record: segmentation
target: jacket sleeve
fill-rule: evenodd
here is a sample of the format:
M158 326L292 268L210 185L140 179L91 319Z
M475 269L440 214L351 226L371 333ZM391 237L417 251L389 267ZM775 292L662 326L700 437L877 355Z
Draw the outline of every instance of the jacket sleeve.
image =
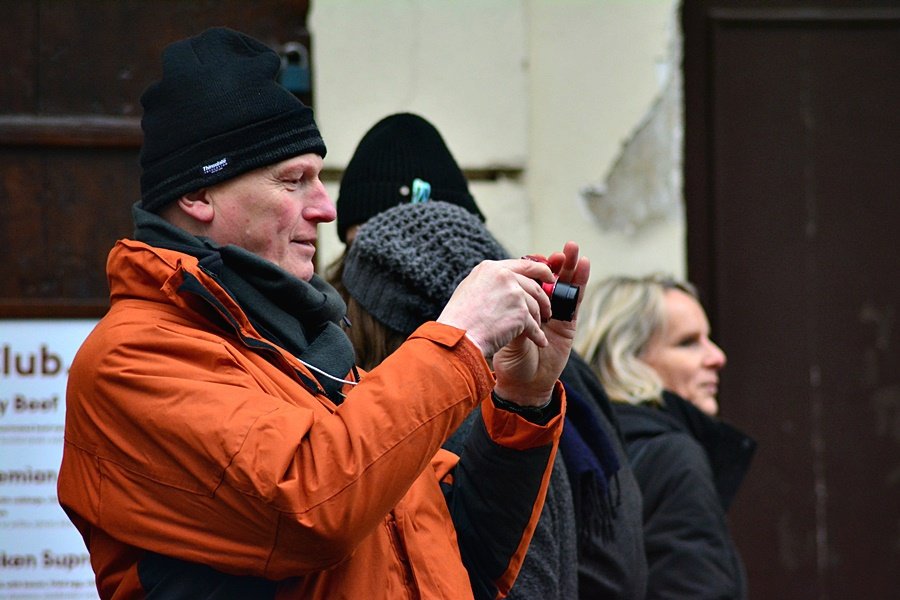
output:
M562 426L565 403L563 388L558 384L555 394L561 411L545 425L538 425L510 412L496 408L490 398L485 399L466 439L460 459L453 474L452 486L444 490L456 531L462 559L468 571L476 600L506 597L521 568L534 532L539 523L552 472Z
M530 600L535 599L558 600L572 600L578 598L578 567L576 526L569 480L561 460L557 456L543 509L520 571L507 597L510 600Z
M464 332L434 323L424 326L383 365L369 373L336 410L326 399L311 395L289 369L273 366L280 358L243 350L213 331L178 329L175 315L171 321L107 322L83 346L70 372L64 457L59 480L59 502L79 520L115 534L124 543L184 560L207 564L225 572L279 579L326 569L346 559L366 536L370 535L423 471L446 438L493 386L493 376L477 348L465 339Z
M701 446L687 434L664 434L629 444L628 452L643 494L644 510L644 540L649 566L647 598L700 598L729 600L742 597L740 568L730 537L724 513L715 488L709 463Z

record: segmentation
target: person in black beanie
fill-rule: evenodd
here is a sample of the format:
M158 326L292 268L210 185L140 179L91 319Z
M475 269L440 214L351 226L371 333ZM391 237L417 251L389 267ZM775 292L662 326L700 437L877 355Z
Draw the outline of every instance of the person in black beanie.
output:
M64 453L58 476L58 500L86 542L100 597L261 598L495 598L505 596L515 579L543 505L564 418L567 397L558 379L574 338L574 323L548 321L552 308L539 283L562 277L586 285L590 268L573 241L541 263L523 259L486 261L458 283L458 291L435 319L419 327L385 363L369 372L355 367L353 347L340 326L347 308L337 292L314 272L317 225L334 220L337 212L319 177L326 149L310 109L277 83L280 57L262 42L229 28L214 28L166 47L161 80L144 92L141 199L133 204L134 237L119 241L109 254L110 309L81 346L68 375ZM480 426L463 458L440 447L477 405Z
M466 179L437 129L423 117L412 113L397 113L381 119L363 136L342 177L337 204L337 230L347 243L342 254L328 267L327 279L347 300L350 326L347 330L362 364L376 364L403 340L410 324L426 317L449 298L450 282L433 275L440 272L448 277L476 264L478 251L484 251L483 259L495 259L497 250L471 241L489 234L482 224L485 219L469 191ZM599 380L586 362L573 350L561 376L568 400L566 423L559 447L571 491L578 534L577 541L578 597L585 599L603 598L644 599L648 570L643 541L641 493L626 455L616 416ZM472 216L454 219L455 232L464 221L471 227L460 246L468 246L463 266L455 262L441 232L434 228L433 239L426 248L421 245L433 236L411 234L411 218L428 212L392 208L429 203L458 205ZM350 259L356 245L355 236L384 211L398 210L391 221L378 221L380 231L393 224L398 230L373 237L388 245L380 250L368 241L366 250ZM412 272L395 283L368 268L364 278L359 274L367 254L391 256L390 272ZM409 280L439 285L443 292L422 306L426 291L409 285ZM533 584L546 583L551 579L538 569Z

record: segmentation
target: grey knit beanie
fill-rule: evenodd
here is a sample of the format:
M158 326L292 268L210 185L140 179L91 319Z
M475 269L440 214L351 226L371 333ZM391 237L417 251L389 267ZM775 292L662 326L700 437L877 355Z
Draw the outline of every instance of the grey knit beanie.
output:
M440 201L398 205L373 217L361 227L345 258L342 281L351 297L380 322L392 330L408 335L424 322L437 318L458 284L480 261L506 259L509 255L487 230L479 218L458 205Z

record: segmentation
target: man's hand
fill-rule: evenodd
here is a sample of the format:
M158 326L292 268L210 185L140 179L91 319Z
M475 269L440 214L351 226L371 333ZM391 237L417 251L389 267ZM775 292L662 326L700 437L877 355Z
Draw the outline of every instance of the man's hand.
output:
M548 344L538 345L528 338L520 335L497 352L492 359L497 381L495 393L505 400L525 406L541 406L550 400L554 386L566 364L575 336L578 308L572 321L549 320L541 326ZM584 295L584 290L589 278L590 264L586 257L579 258L579 248L575 242L567 242L562 253L552 254L548 260L553 271L558 274L560 280L580 286L582 290L578 300L579 306Z
M563 250L548 257L547 264L526 259L515 259L500 261L486 261L478 265L459 285L438 319L442 323L466 330L468 337L479 346L487 359L493 357L493 366L497 377L496 394L507 401L527 406L541 406L549 400L558 377L566 363L574 339L576 318L571 321L550 320L550 301L538 282L553 282L558 274L560 280L584 287L589 279L590 264L585 257L580 258L577 244L568 241Z
M520 258L500 261L485 261L479 264L457 287L437 321L465 330L467 335L482 351L486 358L490 358L502 347L521 336L539 346L546 346L548 342L540 323L550 317L550 301L536 280L552 281L553 277L550 266Z

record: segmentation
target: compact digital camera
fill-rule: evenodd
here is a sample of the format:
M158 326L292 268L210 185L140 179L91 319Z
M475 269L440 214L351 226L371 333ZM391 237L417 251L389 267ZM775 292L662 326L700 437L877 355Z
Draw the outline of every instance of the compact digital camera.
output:
M552 282L539 282L542 288L549 298L551 302L552 319L563 321L570 321L573 319L580 291L580 287L571 283L558 281ZM548 264L546 260L541 257L533 255L528 255L522 258L534 261Z
M574 285L566 282L557 281L552 283L546 282L541 282L541 286L550 299L552 314L550 318L563 321L571 321L574 316L580 290L579 286Z

